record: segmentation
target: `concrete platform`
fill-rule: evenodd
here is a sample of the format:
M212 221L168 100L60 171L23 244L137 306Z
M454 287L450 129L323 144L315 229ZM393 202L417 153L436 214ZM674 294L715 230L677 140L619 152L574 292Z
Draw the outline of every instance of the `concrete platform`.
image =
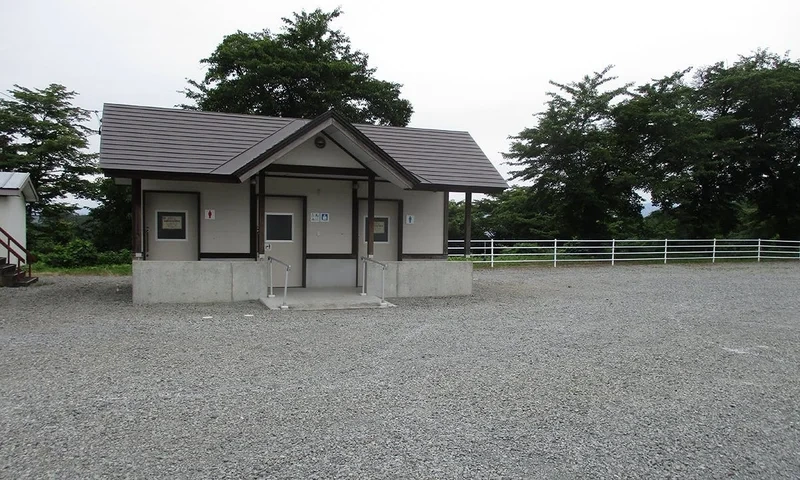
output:
M387 301L382 304L379 297L371 295L361 296L361 288L288 288L287 303L289 310L332 310L378 308L395 307ZM260 298L261 302L271 310L280 310L283 300L283 289L274 289L275 297L271 298L265 297Z

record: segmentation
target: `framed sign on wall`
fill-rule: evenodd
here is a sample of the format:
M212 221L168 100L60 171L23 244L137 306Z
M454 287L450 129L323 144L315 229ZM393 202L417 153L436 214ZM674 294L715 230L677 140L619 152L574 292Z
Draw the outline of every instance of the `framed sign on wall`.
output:
M187 240L186 219L187 215L187 211L156 211L156 240Z

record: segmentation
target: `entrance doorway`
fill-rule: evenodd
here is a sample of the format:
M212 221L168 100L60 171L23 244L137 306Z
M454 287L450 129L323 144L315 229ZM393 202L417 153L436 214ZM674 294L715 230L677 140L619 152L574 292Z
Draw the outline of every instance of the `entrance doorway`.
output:
M300 287L304 285L304 270L303 259L305 236L304 197L283 197L267 196L265 200L265 217L264 221L265 229L265 255L273 257L291 265L289 276L289 287ZM279 264L273 264L273 273L276 284L282 284L281 276L277 275L283 272L283 266Z
M143 222L145 227L144 244L144 260L179 261L192 261L199 260L199 193L193 192L166 192L144 191L144 215Z
M374 259L378 261L398 261L399 238L398 223L398 202L394 200L375 200ZM363 268L360 258L367 255L368 204L366 200L360 200L358 220L359 224L358 232L358 286L362 286Z

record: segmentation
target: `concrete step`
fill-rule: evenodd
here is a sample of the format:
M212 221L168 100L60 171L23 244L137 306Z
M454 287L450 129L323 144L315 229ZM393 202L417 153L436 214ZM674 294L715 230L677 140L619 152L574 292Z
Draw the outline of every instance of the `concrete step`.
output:
M396 306L388 302L382 302L379 297L368 295L364 296L360 295L360 289L354 288L290 288L287 295L287 301L288 310L332 310L386 308ZM261 303L271 310L282 310L283 291L275 289L275 297L265 297L260 299Z
M27 287L37 282L38 281L38 277L22 277L20 280L19 278L15 280L13 286L16 287Z

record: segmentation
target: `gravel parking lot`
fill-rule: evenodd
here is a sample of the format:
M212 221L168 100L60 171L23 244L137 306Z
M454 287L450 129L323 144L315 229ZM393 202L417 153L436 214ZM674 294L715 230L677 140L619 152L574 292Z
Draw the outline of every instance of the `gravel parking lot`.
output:
M475 296L468 298L397 300L398 309L324 312L273 312L254 304L133 306L129 278L50 277L30 289L0 289L0 478L172 477L243 478L417 477L606 478L799 478L800 462L800 264L758 264L540 268L475 271Z

